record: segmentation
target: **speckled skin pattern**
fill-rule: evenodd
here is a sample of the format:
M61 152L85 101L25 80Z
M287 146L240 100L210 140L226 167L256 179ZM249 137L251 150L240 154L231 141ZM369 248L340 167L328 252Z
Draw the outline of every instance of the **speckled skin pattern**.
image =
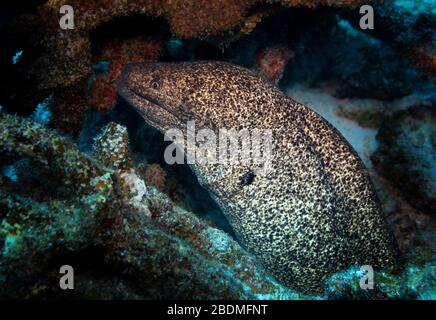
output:
M136 108L148 124L163 132L170 128L178 128L186 132L186 121L195 119L196 129L209 128L217 132L219 128L251 129L255 128L272 130L274 142L272 168L268 175L251 175L247 180L247 174L258 169L240 163L191 165L200 183L207 189L220 206L234 229L241 243L254 254L271 273L285 285L306 293L322 293L324 280L331 274L355 264L372 266L376 270L393 268L396 264L397 254L395 241L387 228L373 187L367 172L357 154L336 129L320 116L305 106L287 97L283 93L248 70L228 63L205 61L206 62L134 64L125 67L118 88L120 95ZM250 183L241 184L241 177Z

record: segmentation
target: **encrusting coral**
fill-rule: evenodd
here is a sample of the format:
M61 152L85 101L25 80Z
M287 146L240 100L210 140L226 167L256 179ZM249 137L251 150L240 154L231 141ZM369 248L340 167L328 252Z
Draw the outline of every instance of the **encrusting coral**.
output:
M54 199L48 202L38 202L32 199L8 193L4 182L1 186L2 190L0 196L1 217L0 236L2 247L0 262L0 291L2 296L12 294L23 296L31 292L25 292L26 286L35 281L55 252L61 248L65 251L78 251L96 240L98 231L97 227L98 222L110 217L108 204L114 193L112 179L109 173L96 166L94 162L74 147L71 142L46 129L42 125L1 113L0 118L0 149L2 156L10 156L29 157L40 164L49 168L63 177L63 187L75 194L74 198Z
M147 184L157 187L159 190L163 190L165 188L166 180L166 172L162 169L160 165L156 163L152 163L154 164L147 165L144 169L144 177Z
M256 63L261 75L265 77L272 82L277 83L281 79L284 70L289 59L290 59L295 55L293 51L288 48L284 46L277 45L272 47L265 48L261 48L257 53L256 58Z
M154 39L149 39L141 37L135 37L135 38L124 40L117 39L110 41L100 50L102 53L96 56L97 63L103 61L108 62L108 71L101 75L96 75L92 83L88 99L88 102L92 108L101 112L105 112L111 109L115 105L117 96L116 89L116 83L118 80L121 72L122 66L128 63L151 61L155 61L162 47L162 41Z

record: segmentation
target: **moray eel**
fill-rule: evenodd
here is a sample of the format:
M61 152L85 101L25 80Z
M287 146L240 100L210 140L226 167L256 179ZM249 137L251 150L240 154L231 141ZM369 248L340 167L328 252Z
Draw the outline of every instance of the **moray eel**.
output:
M394 268L397 262L397 247L391 232L387 227L376 195L368 174L357 154L337 130L319 115L307 107L293 100L249 70L229 63L206 61L203 62L130 64L124 67L118 86L118 93L139 112L148 124L163 132L172 128L178 128L186 134L187 121L193 120L197 129L208 128L216 132L221 128L251 129L256 128L272 130L273 148L271 168L268 174L256 175L257 169L241 163L212 164L196 163L191 165L201 185L205 187L221 208L243 246L254 254L267 270L286 286L307 293L323 293L325 280L332 274L354 265L370 265L376 270Z

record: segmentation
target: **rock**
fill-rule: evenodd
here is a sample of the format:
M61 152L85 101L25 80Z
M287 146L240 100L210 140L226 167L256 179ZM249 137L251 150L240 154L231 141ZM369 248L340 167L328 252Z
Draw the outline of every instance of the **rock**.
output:
M97 139L95 153L98 161L91 159L76 148L72 143L37 123L13 116L0 114L0 149L2 154L20 157L26 156L48 167L62 177L57 181L49 181L66 192L41 203L30 195L12 194L3 175L0 184L0 298L85 298L94 297L110 299L118 298L187 299L253 299L260 298L295 299L307 297L282 286L269 276L250 254L245 251L231 236L206 224L192 213L175 206L167 196L151 186L147 186L130 165L130 161L123 161L116 155L119 151L129 160L126 129L111 122ZM59 266L70 263L78 273L76 290L59 292Z
M369 36L358 29L354 29L346 20L339 20L337 28L333 30L332 43L328 45L331 58L333 62L332 71L341 82L341 87L337 94L340 96L353 96L363 98L373 98L385 100L389 100L407 95L411 93L414 87L414 81L418 82L419 77L405 62L400 55L383 42Z
M376 18L380 22L376 32L384 39L391 43L398 49L417 67L423 71L430 77L436 77L436 47L435 43L436 15L436 10L434 4L430 1L397 0L392 2L386 2L376 6Z
M383 40L391 45L416 66L423 71L430 77L436 77L436 63L435 56L436 52L435 39L436 19L436 10L433 1L429 0L418 1L410 0L395 0L391 1L384 1L374 4L375 22L375 29L364 31ZM350 12L345 15L352 24L357 28L360 18L357 12Z
M131 160L129 152L128 143L129 140L127 130L126 128L111 121L103 130L100 135L95 138L94 155L98 162L105 167L114 170L125 170L132 167Z
M406 111L401 111L386 119L377 136L380 143L380 146L372 158L379 173L391 181L398 189L402 191L403 196L415 207L425 213L432 215L436 212L436 115L434 104L426 106L425 105L413 107Z
M334 12L326 11L324 15L314 16L319 18L319 24L304 26L297 35L292 38L292 47L295 54L294 58L289 62L284 74L282 82L302 84L313 87L319 87L328 86L336 89L336 96L340 98L368 98L382 100L392 100L409 95L425 81L425 77L412 66L407 61L400 53L385 42L357 28Z
M98 63L104 61L108 63L107 70L103 72L93 72L92 80L89 96L87 100L91 107L102 113L106 112L113 108L117 101L116 84L120 75L122 66L128 63L140 62L156 60L159 54L162 45L162 41L140 37L135 37L128 39L115 39L104 45L100 49L100 53L93 59L99 61L94 65L98 67Z
M435 251L425 247L418 247L416 250L408 255L408 262L402 273L390 274L379 272L374 274L373 290L362 290L360 286L362 277L366 274L357 266L336 274L331 277L326 283L326 288L327 296L332 299L374 299L378 300L383 299L409 299L432 300L436 298L436 268ZM424 260L419 261L423 256Z
M260 71L261 76L266 77L270 81L274 83L278 83L282 76L288 60L292 58L294 54L290 49L284 46L277 45L275 46L266 48L262 48L257 52L256 59L256 64Z

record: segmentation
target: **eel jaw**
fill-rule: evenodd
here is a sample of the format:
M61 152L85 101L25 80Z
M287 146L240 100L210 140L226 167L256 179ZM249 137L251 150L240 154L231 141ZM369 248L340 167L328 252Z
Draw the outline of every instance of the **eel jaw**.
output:
M120 96L128 102L144 119L148 124L157 129L163 133L170 128L176 128L179 121L177 117L172 112L167 111L170 109L155 99L147 95L145 95L129 87L124 81L119 81L117 90Z

